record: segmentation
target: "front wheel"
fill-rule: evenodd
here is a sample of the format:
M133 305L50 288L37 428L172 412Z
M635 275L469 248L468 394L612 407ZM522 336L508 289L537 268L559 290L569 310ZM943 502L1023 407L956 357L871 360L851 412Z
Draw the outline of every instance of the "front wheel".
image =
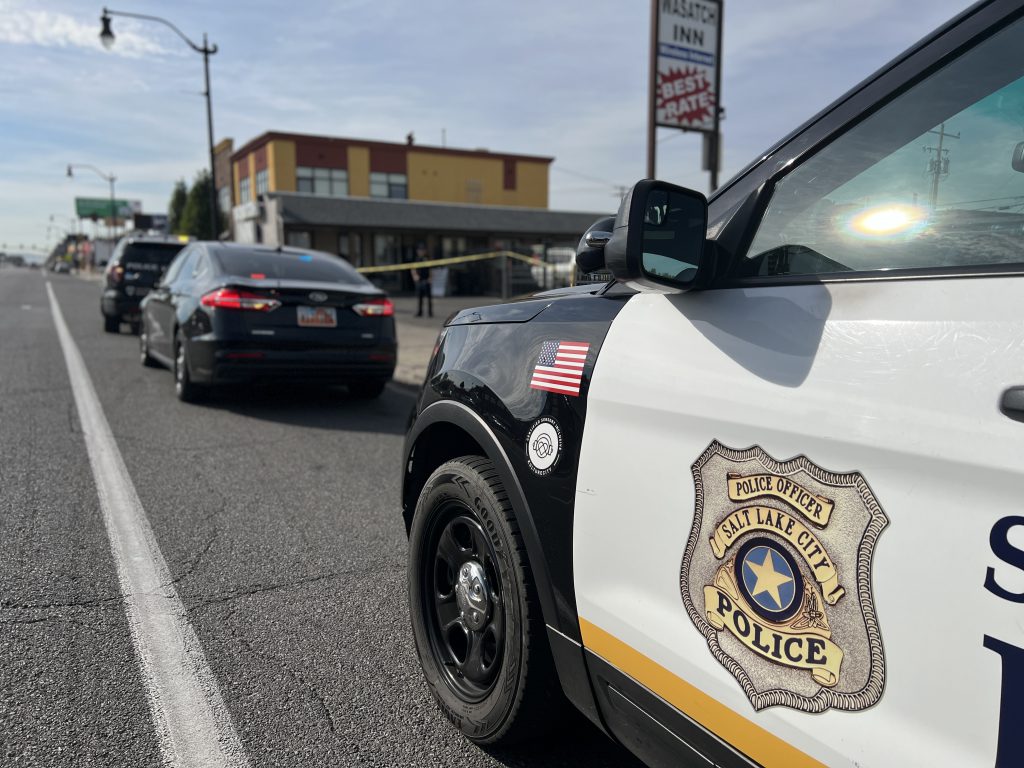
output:
M492 461L476 456L465 456L443 464L429 477L419 497L411 526L408 583L412 627L421 666L432 693L444 714L470 739L481 744L508 744L544 733L565 705L553 664L526 552L512 508Z

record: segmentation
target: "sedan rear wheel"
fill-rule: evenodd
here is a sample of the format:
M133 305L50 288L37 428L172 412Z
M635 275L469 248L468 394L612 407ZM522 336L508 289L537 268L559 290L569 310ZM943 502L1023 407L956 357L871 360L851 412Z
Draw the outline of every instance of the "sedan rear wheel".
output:
M149 351L148 334L143 322L139 336L140 352L140 361L143 366L154 368L159 367L159 363L155 359L151 357Z
M189 370L189 364L186 340L182 333L178 331L175 342L174 372L176 395L183 402L194 403L201 399L202 393L201 387L192 382Z

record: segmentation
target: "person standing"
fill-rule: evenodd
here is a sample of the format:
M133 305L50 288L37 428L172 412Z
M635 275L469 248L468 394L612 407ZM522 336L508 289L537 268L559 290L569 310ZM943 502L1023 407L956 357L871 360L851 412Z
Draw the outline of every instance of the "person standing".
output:
M417 318L423 315L423 301L425 297L427 301L428 316L433 317L431 281L431 268L419 264L429 261L427 249L424 243L419 243L416 248L416 256L414 261L418 264L412 269L412 277L415 284L417 297Z

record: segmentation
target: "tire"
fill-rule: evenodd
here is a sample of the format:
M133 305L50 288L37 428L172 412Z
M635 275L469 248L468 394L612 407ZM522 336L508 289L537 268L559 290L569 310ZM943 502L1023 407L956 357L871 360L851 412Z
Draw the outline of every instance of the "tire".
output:
M113 317L104 315L104 332L109 333L118 334L120 331L120 317Z
M158 362L150 356L148 345L148 337L144 324L140 330L139 338L140 352L140 362L144 367L153 368L160 367Z
M529 563L513 509L492 462L479 456L466 456L444 463L429 477L419 497L410 532L408 579L411 621L418 657L430 690L444 715L471 740L482 745L506 745L539 736L557 724L566 704L554 668Z
M386 387L387 380L373 380L369 381L361 381L348 384L348 391L353 397L361 399L374 399L380 396Z
M203 392L202 388L191 380L189 369L188 350L185 338L179 330L176 334L175 339L173 372L175 380L175 391L179 400L188 403L195 403L202 399Z

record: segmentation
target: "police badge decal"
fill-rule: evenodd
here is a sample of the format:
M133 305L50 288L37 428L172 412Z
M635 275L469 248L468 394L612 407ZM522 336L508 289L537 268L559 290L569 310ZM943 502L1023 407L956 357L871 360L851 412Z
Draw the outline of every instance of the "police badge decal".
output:
M737 680L756 710L781 705L812 713L831 708L854 711L873 706L883 693L885 673L884 651L871 593L871 568L874 545L889 521L860 473L837 474L820 468L803 456L779 463L757 446L744 450L732 450L713 441L692 466L696 495L694 521L681 564L680 587L687 614L706 639L713 655Z

